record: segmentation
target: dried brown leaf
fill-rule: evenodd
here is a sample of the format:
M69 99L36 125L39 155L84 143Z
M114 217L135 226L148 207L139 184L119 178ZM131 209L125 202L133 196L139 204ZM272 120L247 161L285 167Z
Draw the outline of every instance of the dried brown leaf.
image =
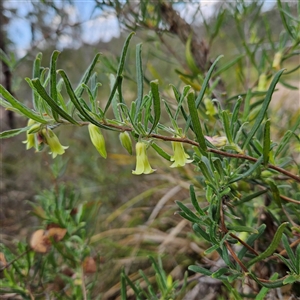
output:
M45 230L41 229L39 229L32 234L30 241L30 247L31 247L33 251L40 253L47 253L51 246L49 242L49 240L45 234Z
M50 238L48 239L53 238L54 241L57 242L62 240L67 232L67 229L63 228L59 228L53 227L54 228L50 228L47 232L47 237Z
M82 264L83 270L85 274L91 274L96 272L97 270L96 262L95 262L94 258L90 257L86 257L83 262Z

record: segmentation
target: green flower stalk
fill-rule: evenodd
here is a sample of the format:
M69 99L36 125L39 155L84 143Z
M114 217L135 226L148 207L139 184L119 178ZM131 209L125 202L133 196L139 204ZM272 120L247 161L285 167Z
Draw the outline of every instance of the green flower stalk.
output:
M150 174L154 172L156 170L151 168L146 152L147 144L143 142L137 142L136 145L136 168L133 172L132 170L132 174L137 175L146 174Z
M186 163L190 163L194 160L189 160L190 156L184 152L183 144L180 142L172 142L171 141L174 154L175 155L171 156L171 161L175 162L169 167L175 168L176 167L181 167L185 165Z
M90 123L88 126L88 128L91 140L93 144L99 153L103 158L107 158L106 146L105 145L105 140L100 130L100 128L95 125Z
M122 132L121 132L119 136L120 141L122 145L127 151L131 156L132 154L132 143L129 133L126 131Z
M53 155L52 156L54 159L57 155L61 155L65 153L65 149L69 148L67 147L69 146L62 146L59 141L59 140L52 130L48 128L44 128L43 130L42 128L41 136L45 142L45 143L49 145L51 152L49 153Z

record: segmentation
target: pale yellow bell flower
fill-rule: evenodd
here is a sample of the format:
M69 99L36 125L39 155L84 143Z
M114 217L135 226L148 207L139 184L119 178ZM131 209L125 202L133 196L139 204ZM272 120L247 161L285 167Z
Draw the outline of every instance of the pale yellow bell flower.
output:
M171 161L175 162L169 167L175 168L173 167L183 167L185 164L190 163L194 160L189 160L190 156L184 151L183 144L180 142L175 142L171 141L174 154L175 155L171 156Z
M136 169L132 171L132 174L137 175L146 174L150 174L154 172L156 170L151 168L146 152L147 144L143 142L137 142L136 145Z

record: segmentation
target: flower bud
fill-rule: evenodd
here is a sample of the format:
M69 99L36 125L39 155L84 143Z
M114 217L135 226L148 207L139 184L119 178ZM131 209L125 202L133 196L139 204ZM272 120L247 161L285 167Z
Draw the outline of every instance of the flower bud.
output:
M65 153L65 149L69 148L67 147L69 146L62 146L59 141L57 137L52 130L48 128L44 128L43 130L42 128L41 136L46 143L47 144L49 145L51 152L49 153L53 155L52 156L54 159L57 155L61 155Z
M267 88L267 77L265 73L262 73L259 77L257 91L265 91Z
M121 132L119 136L120 141L122 145L127 151L131 156L132 154L132 143L129 133L126 131L122 132Z
M205 136L206 139L212 144L216 147L220 148L221 147L225 146L227 143L227 138L224 136L219 137L217 136L212 137L208 136Z
M184 152L183 144L180 142L173 142L172 140L172 146L174 153L170 160L174 162L170 167L174 168L175 167L181 167L185 165L186 163L190 163L194 160L189 160L190 156Z
M137 142L136 145L136 168L133 172L132 170L132 174L137 175L146 174L150 174L154 172L156 170L151 168L146 152L147 144L143 142Z
M282 56L282 52L278 51L280 52L275 53L273 61L272 66L274 69L279 70L280 68Z
M88 126L88 128L91 140L93 144L99 153L103 158L106 158L107 156L106 148L105 144L105 140L100 130L100 128L95 125L90 123Z

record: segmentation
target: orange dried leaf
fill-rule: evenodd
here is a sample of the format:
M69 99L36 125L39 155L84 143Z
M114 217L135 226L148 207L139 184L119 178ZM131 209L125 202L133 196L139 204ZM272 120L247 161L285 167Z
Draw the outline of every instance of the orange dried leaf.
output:
M50 248L49 240L46 235L45 237L45 232L43 229L39 229L32 234L30 241L30 247L31 247L33 251L40 253L46 253Z
M97 270L97 268L95 260L91 257L86 257L83 262L82 264L83 270L85 274L91 274L96 272Z
M7 265L7 261L6 261L4 253L0 252L0 268L2 268L6 266Z
M67 233L67 229L63 228L59 228L53 227L54 228L50 228L47 232L48 239L49 238L53 238L54 241L57 242L63 239L66 233Z

